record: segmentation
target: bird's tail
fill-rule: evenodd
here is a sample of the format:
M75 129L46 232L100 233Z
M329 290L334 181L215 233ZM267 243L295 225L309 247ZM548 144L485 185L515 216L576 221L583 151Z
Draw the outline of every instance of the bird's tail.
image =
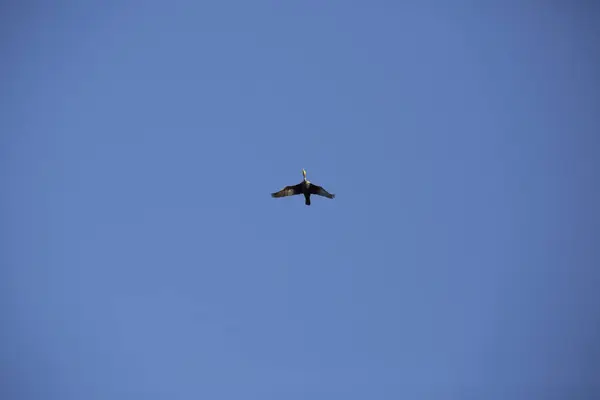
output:
M305 205L310 206L311 204L310 198L309 196L305 196Z

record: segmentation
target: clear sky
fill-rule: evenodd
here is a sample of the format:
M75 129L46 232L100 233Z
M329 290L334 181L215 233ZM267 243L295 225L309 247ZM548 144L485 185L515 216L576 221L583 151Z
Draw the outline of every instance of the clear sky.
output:
M57 2L3 4L0 20L0 396L4 399L442 399L573 399L600 396L600 263L599 160L600 140L599 7L590 1L537 3L397 2L153 1ZM304 167L309 179L337 195L334 201L317 196L307 208L302 197L270 198L270 193L301 181Z

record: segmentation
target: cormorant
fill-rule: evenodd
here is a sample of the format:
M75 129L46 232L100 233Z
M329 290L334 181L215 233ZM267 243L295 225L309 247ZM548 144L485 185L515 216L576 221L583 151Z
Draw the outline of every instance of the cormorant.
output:
M308 207L311 204L310 195L313 194L325 197L331 199L335 198L335 194L331 194L322 187L312 183L306 179L306 172L303 168L302 172L303 174L303 181L297 185L287 186L281 190L270 195L274 198L277 198L296 195L303 194L305 198L305 203Z

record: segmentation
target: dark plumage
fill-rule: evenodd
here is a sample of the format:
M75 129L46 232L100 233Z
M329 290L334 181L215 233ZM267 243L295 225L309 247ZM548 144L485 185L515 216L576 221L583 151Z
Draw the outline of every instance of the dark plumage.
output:
M311 204L310 198L311 194L322 196L331 199L335 198L335 194L331 194L322 187L312 183L306 179L306 172L303 168L303 180L300 184L285 187L281 190L270 195L274 198L277 198L303 194L305 198L305 203L307 206Z

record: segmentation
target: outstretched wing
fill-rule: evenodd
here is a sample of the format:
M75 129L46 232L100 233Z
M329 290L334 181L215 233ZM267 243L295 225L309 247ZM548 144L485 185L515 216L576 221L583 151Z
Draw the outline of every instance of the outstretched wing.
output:
M310 193L313 194L325 197L331 199L335 198L335 194L331 194L328 192L322 187L311 183L310 188Z
M277 192L271 194L272 197L277 198L289 196L297 195L302 193L302 184L296 184L298 185L288 186Z

